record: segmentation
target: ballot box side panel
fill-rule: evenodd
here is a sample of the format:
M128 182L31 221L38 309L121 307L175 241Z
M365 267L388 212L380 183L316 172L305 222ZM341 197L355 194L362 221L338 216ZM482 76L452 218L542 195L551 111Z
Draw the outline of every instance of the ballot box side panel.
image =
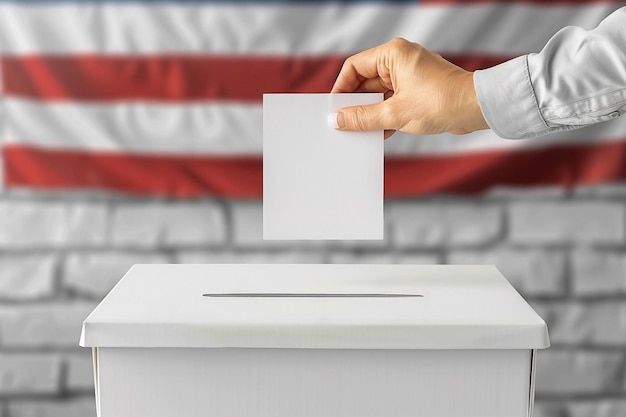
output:
M364 350L332 349L138 348L99 348L98 356L100 417L133 417L144 415L155 417L282 417L352 417L356 415L363 417L413 417L417 415L438 417L528 417L531 388L531 350Z

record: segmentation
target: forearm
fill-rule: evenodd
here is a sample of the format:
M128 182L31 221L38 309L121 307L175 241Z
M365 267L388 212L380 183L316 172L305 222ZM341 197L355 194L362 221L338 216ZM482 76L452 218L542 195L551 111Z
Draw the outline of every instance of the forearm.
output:
M614 118L626 112L626 7L618 10L608 17L596 28L589 31L574 27L567 27L558 32L546 45L540 53L519 57L488 69L476 71L474 75L475 90L484 116L490 127L500 136L508 138L524 138L537 136L556 131L572 129Z

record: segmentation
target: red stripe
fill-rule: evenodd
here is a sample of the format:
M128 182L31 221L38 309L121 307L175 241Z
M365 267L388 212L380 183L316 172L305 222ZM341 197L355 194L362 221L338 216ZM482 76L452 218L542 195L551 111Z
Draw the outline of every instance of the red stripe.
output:
M257 156L244 157L149 155L139 155L115 153L45 150L27 146L11 145L3 148L6 187L23 187L41 189L64 189L73 188L107 190L140 195L144 194L161 195L180 198L211 195L235 198L260 198L262 194L262 159ZM626 180L626 139L618 141L580 145L564 145L532 150L474 152L450 156L427 156L387 157L385 169L385 194L389 197L402 197L428 195L438 193L476 194L497 186L519 187L549 185L568 187Z
M237 197L261 197L262 179L262 163L259 157L206 157L159 155L148 156L126 153L45 150L34 147L16 145L4 147L5 183L7 187L27 187L49 189L81 188L101 190L109 190L134 194L153 194L176 197L186 197L204 195L215 195Z
M211 100L261 102L263 93L280 92L328 92L333 84L346 56L332 55L301 57L263 56L166 55L152 56L53 55L30 55L26 56L1 56L2 78L5 95L35 98L43 100L72 100L95 101L126 100L153 100L168 101ZM469 56L450 55L449 59L470 70L487 67L503 61L510 57L473 55Z

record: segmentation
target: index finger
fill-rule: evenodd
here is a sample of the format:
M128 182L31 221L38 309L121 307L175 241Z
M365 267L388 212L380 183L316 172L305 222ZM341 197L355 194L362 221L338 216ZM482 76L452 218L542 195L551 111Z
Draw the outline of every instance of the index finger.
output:
M379 76L377 62L378 61L379 47L375 47L356 54L346 59L331 90L331 93L339 93L352 92L356 91L363 81L367 79L377 78Z

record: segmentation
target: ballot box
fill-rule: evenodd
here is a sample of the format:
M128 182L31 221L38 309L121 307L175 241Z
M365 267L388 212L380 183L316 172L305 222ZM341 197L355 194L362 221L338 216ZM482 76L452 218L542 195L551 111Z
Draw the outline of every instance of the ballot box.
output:
M98 417L404 417L527 417L532 414L536 351L550 346L546 325L494 266L352 265L134 265L84 322L79 345L92 348Z

